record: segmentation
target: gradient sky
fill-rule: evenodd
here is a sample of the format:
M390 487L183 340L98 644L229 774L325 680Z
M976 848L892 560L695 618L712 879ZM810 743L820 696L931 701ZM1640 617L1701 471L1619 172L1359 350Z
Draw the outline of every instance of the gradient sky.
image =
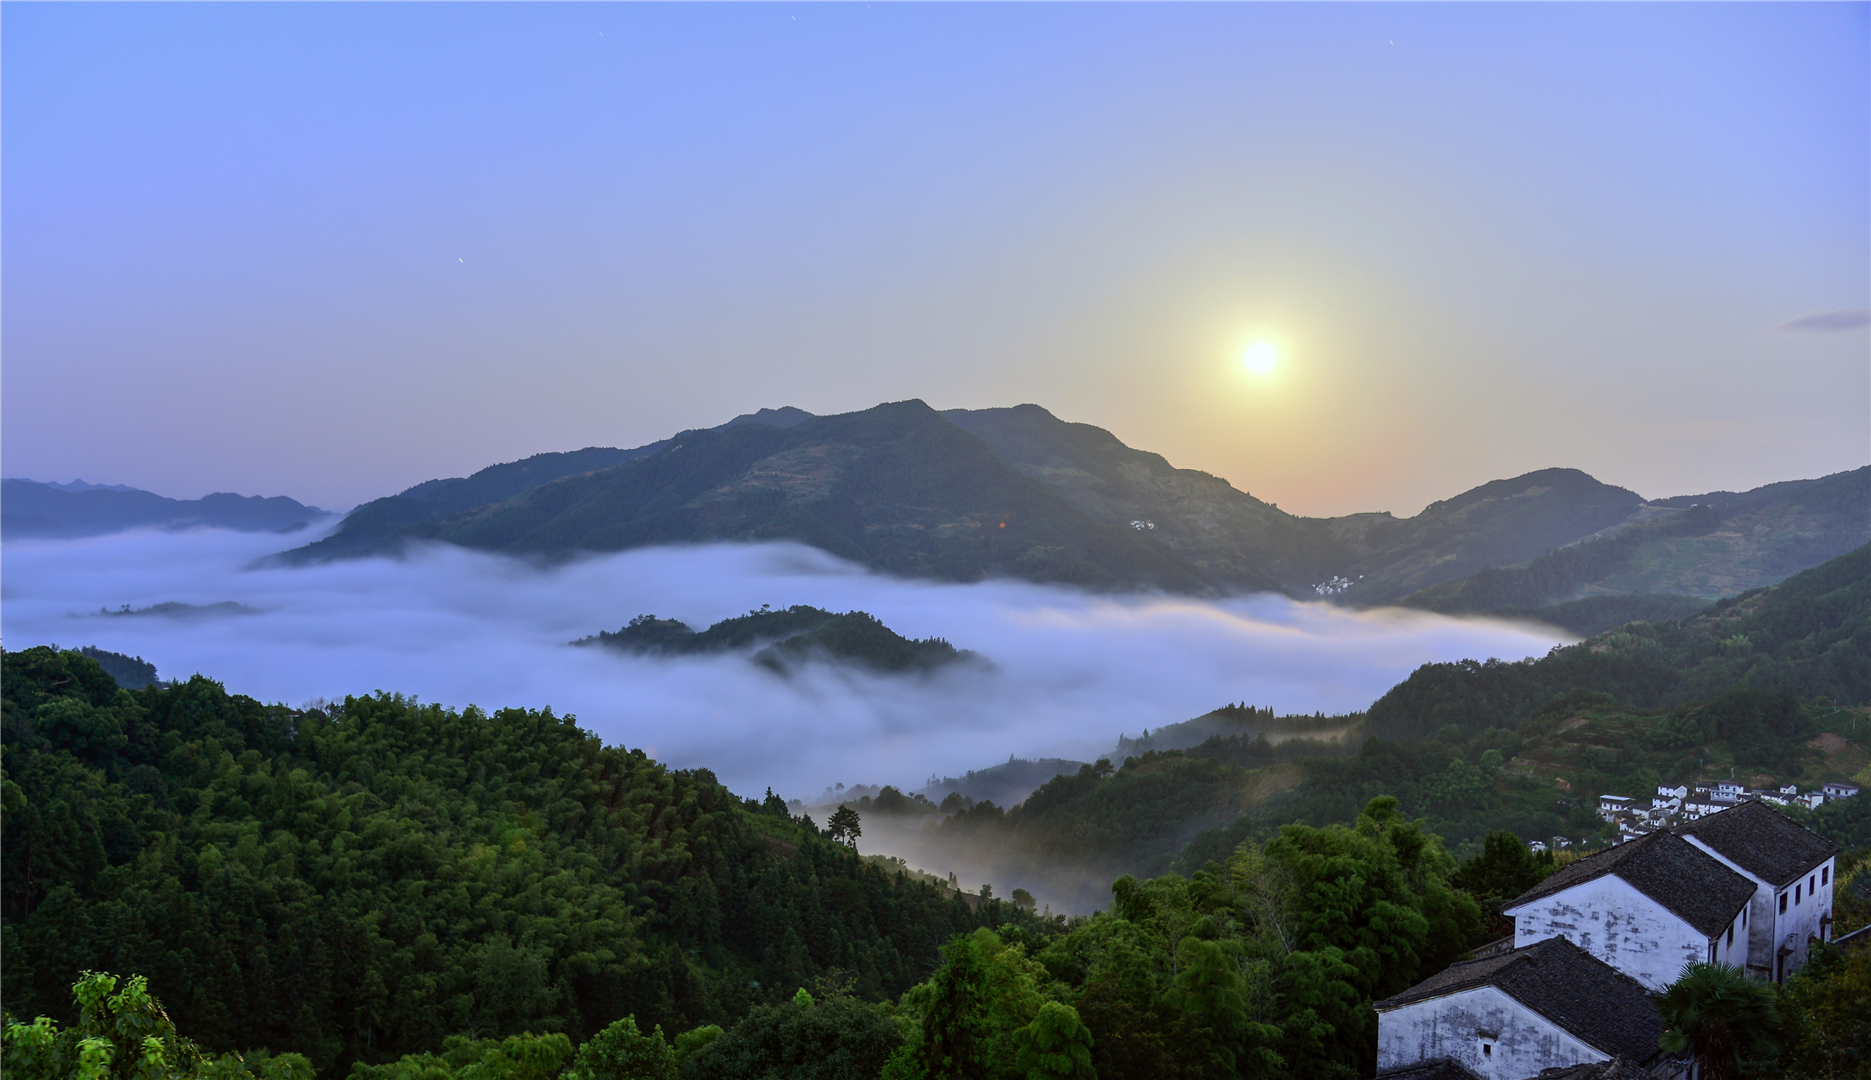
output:
M1038 403L1303 514L1415 510L1488 479L1564 464L1655 497L1820 475L1871 461L1871 83L1868 5L769 5L22 5L0 7L4 292L0 294L0 448L5 475L127 483L184 498L224 489L341 506L539 451L642 443L768 405L834 413L916 396L942 408ZM1282 364L1264 377L1243 370L1239 352L1256 339L1277 345Z

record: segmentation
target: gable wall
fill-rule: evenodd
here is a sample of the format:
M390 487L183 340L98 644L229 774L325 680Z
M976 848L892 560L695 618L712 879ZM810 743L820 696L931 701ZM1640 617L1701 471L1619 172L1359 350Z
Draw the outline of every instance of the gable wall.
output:
M1685 834L1683 838L1756 884L1756 893L1749 903L1748 927L1749 951L1744 961L1726 961L1744 965L1751 976L1764 979L1775 978L1778 964L1780 978L1790 976L1804 964L1809 954L1808 936L1830 940L1830 924L1821 925L1824 917L1832 914L1834 887L1816 884L1821 877L1829 879L1836 872L1835 859L1829 859L1793 882L1787 882L1788 908L1786 915L1779 914L1777 883L1769 882L1744 868L1692 834ZM1778 952L1784 945L1794 950L1780 966ZM1809 880L1814 881L1816 895L1810 895L1804 887ZM1795 883L1802 886L1798 903L1794 899Z
M1609 874L1506 911L1515 919L1515 947L1520 949L1551 937L1564 937L1656 993L1676 980L1688 962L1709 960L1709 943L1696 929L1618 877ZM1738 928L1734 947L1728 949L1724 938L1718 938L1718 961L1745 964L1749 940Z
M1604 1060L1608 1057L1494 987L1485 986L1386 1010L1379 1014L1378 1071L1445 1057L1452 1058L1486 1080L1518 1080L1535 1075L1544 1069Z

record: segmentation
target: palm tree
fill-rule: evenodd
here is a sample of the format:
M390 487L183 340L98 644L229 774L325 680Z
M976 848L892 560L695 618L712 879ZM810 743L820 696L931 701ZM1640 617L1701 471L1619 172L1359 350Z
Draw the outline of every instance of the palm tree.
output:
M1658 1008L1667 1027L1659 1042L1662 1049L1674 1053L1689 1052L1696 1066L1695 1080L1726 1080L1739 1075L1741 1062L1771 1055L1779 1050L1774 1038L1781 1023L1775 986L1749 978L1740 968L1722 964L1697 962L1686 965L1682 974L1658 999Z

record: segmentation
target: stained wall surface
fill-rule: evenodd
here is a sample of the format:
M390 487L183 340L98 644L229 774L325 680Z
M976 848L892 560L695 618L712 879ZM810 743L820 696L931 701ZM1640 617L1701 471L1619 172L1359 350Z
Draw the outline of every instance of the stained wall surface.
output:
M1597 1050L1496 988L1483 986L1379 1012L1378 1071L1446 1057L1455 1060L1486 1080L1514 1080L1539 1074L1540 1070L1608 1059L1609 1054Z

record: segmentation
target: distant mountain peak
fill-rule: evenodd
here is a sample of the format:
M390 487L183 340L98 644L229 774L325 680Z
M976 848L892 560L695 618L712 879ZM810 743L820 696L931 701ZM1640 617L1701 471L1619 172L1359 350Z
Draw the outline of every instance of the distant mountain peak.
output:
M219 492L196 500L177 500L121 485L89 485L77 480L67 484L50 484L12 478L3 481L5 510L0 516L0 532L10 539L61 539L108 534L134 528L166 528L214 527L246 531L294 531L328 513L284 497L261 498Z
M756 413L739 415L721 426L732 427L752 424L781 428L789 428L808 420L816 418L814 414L792 406L783 406L779 409L761 408Z
M68 482L44 481L34 481L27 478L7 478L20 480L27 483L35 483L66 492L76 493L92 490L99 490L129 492L142 490L121 484L94 484L78 479Z

